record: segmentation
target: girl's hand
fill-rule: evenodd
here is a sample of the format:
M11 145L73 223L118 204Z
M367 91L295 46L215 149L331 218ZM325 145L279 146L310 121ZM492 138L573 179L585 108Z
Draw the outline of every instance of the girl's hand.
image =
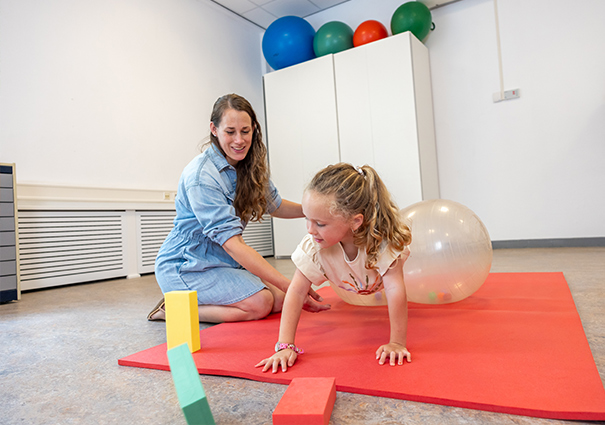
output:
M259 367L264 366L262 371L265 372L272 368L272 373L277 373L281 364L282 372L286 372L288 367L292 367L296 360L298 355L294 350L288 349L284 349L279 351L269 358L265 359L258 363L255 367Z
M399 365L403 365L404 359L405 357L409 363L411 360L411 353L401 344L392 342L385 345L380 346L376 353L376 358L379 362L380 366L384 364L387 358L389 358L391 366Z

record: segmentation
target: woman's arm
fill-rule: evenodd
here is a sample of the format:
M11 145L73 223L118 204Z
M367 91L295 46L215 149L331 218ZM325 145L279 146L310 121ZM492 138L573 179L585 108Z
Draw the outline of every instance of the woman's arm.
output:
M232 258L246 269L263 280L275 286L285 293L290 283L290 281L267 262L256 250L245 243L241 235L236 235L227 240L223 245L224 249Z
M278 218L300 218L304 217L301 204L296 203L282 198L282 203L271 215Z
M245 243L241 235L236 235L227 240L222 246L230 256L247 270L260 278L264 281L273 285L285 293L290 285L290 281L267 262L256 250ZM304 306L305 310L311 312L319 312L329 309L331 305L319 304L324 299L309 286L307 292L309 296L305 299Z
M282 343L295 344L295 336L303 305L312 283L297 269L294 276L285 298L281 319L278 342ZM273 373L277 372L280 366L283 372L286 372L288 367L292 367L297 359L297 354L294 350L286 348L277 352L272 356L259 362L256 367L264 366L263 373L271 368Z
M380 347L375 354L380 364L384 364L387 358L389 358L391 366L403 364L404 357L411 363L411 353L406 349L407 339L408 304L403 272L403 261L399 259L392 264L390 268L383 277L384 288L387 299L390 324L390 339L389 343Z

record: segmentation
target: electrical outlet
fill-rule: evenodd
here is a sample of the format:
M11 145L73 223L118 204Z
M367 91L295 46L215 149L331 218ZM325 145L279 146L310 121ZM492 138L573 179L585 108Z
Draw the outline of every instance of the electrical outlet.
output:
M512 90L508 90L503 92L503 98L501 92L497 92L493 94L493 102L495 103L507 100L518 98L520 97L520 89L514 89Z
M514 90L509 90L504 92L504 100L515 99L513 98L518 98L520 97L520 93L519 89L512 89Z

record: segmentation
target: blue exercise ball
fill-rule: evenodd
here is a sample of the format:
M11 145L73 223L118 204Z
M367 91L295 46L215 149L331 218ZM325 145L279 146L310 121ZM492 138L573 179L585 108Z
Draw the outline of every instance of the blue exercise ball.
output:
M285 16L274 21L266 30L262 40L262 46L263 54L266 60L273 69L278 70L290 66L315 58L313 43L315 32L311 24L302 18L294 16Z

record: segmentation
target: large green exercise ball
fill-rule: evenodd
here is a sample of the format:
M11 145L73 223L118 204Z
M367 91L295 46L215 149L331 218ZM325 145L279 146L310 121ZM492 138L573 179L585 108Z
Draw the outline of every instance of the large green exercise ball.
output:
M353 30L345 23L337 21L331 21L321 26L316 33L313 42L313 48L316 56L318 57L343 51L353 47Z
M277 70L300 63L314 58L313 43L315 32L311 24L302 18L295 16L285 16L272 22L263 35L262 44L262 49L265 59L274 70Z
M410 1L403 4L396 9L391 19L391 30L393 35L408 31L411 31L415 37L422 41L428 34L431 29L432 23L432 17L429 8L424 4L417 1Z

